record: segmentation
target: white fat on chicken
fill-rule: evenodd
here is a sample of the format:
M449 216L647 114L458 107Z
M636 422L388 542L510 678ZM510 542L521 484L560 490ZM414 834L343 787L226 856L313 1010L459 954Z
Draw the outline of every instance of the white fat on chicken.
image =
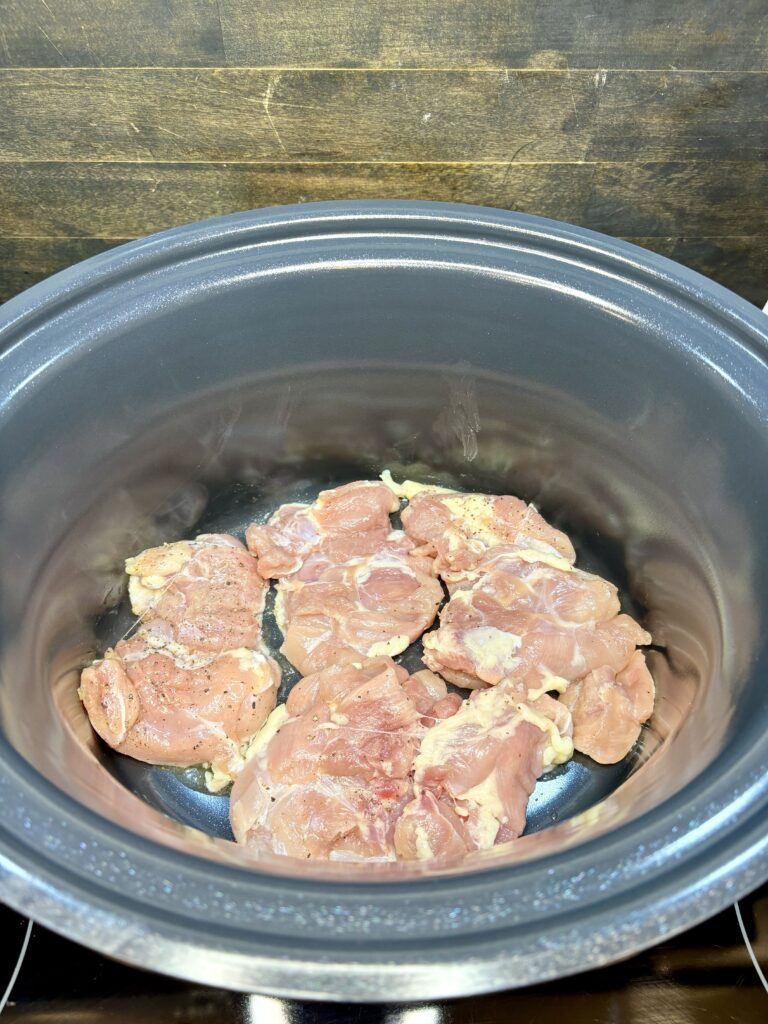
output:
M498 841L508 841L523 832L528 799L538 777L556 765L566 762L573 754L570 715L564 707L547 696L531 702L521 700L517 689L501 685L492 690L478 691L464 703L455 715L438 724L425 735L414 763L414 781L417 791L424 789L452 802L452 810L462 821L476 849L488 849Z
M504 675L514 661L514 657L521 647L522 641L521 636L501 630L492 626L478 626L467 630L463 635L463 642L466 648L476 663L487 671Z
M542 681L541 686L534 688L529 687L527 691L527 699L531 701L537 699L547 693L556 692L562 695L567 690L570 683L568 680L551 672L546 666L539 666L538 670Z
M424 484L409 480L406 480L401 483L397 483L393 478L390 470L386 469L380 474L380 479L388 486L397 497L401 499L410 500L417 494L425 492L432 493L443 493L448 494L452 493L450 489L442 486L430 484Z
M372 645L367 652L367 657L372 658L383 656L387 656L394 657L406 650L410 643L410 637L406 634L399 634L385 641L380 641Z

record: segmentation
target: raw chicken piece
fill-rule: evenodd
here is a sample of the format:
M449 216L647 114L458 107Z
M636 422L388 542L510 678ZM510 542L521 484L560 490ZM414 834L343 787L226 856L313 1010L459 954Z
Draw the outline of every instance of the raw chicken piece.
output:
M542 562L532 562L520 556L517 550L503 547L492 551L479 567L483 572L476 583L465 583L454 591L457 601L470 601L477 610L500 615L517 612L529 612L548 616L554 622L564 627L612 619L620 610L617 587L602 578L571 566L559 567Z
M261 728L275 704L280 677L275 662L263 654L250 649L235 649L214 657L199 655L182 659L177 652L153 646L154 637L141 635L120 642L99 662L83 670L79 693L95 731L115 750L139 760L156 764L184 766L209 763L214 777L231 776L242 767L244 748Z
M457 814L452 801L448 798L437 799L430 790L422 790L403 810L395 825L394 834L395 851L400 860L430 860L439 857L448 859L461 858L476 847L464 819Z
M267 774L256 777L245 769L233 786L231 823L235 838L256 853L274 853L302 859L387 861L394 859L392 834L395 821L409 791L408 784L402 780L375 779L363 782L348 778L325 776L304 784L289 785L272 782Z
M339 700L367 680L373 679L390 669L395 673L396 680L402 685L409 677L406 669L397 665L389 657L378 657L359 662L342 665L333 665L301 679L293 686L286 700L286 710L291 717L302 715L318 702L330 703Z
M157 622L156 631L168 643L182 644L189 651L219 652L232 649L257 647L260 641L262 612L264 608L267 586L258 573L255 561L240 542L233 537L222 534L210 534L149 549L126 561L132 610L144 623Z
M627 664L636 647L650 642L650 636L628 615L620 615L607 622L577 627L569 631L559 630L542 617L521 615L516 622L509 622L510 633L492 626L477 626L462 628L452 624L441 628L425 637L424 660L429 667L457 686L473 688L510 680L532 692L565 691L567 685L598 667L609 666L618 671Z
M271 742L266 757L266 767L274 781L291 783L312 781L317 775L336 775L368 779L378 776L403 779L408 775L420 739L419 717L414 705L403 689L394 671L390 667L372 678L363 680L357 687L329 701L318 701L302 715L285 723Z
M575 561L575 552L568 537L548 524L534 507L513 496L500 496L446 491L442 489L422 488L407 482L395 491L410 497L410 504L403 510L402 521L406 534L419 545L422 552L435 557L435 569L450 588L463 581L474 579L485 570L482 566L489 553L500 546L518 549L519 555L530 561L539 561L566 568Z
M462 698L455 693L449 693L446 684L441 678L431 671L425 669L415 673L403 682L403 687L422 716L422 724L431 725L435 720L447 718L456 713L462 703Z
M445 847L457 851L463 841L467 849L486 849L519 836L524 830L527 804L538 777L550 767L567 761L573 754L570 712L560 703L545 695L533 701L521 700L519 692L504 683L500 687L474 692L455 715L437 724L426 733L415 761L414 784L418 795L416 801L405 808L395 838L400 840L399 853L416 850L419 856L435 855ZM432 802L424 794L432 794Z
M307 582L294 577L279 584L275 611L278 624L285 637L280 651L303 674L311 674L333 664L345 664L382 655L393 656L400 653L433 622L443 595L441 586L432 574L432 560L385 547L369 557L354 558L342 565L326 568L317 579Z
M376 659L358 666L335 667L300 681L286 705L277 708L252 746L252 756L233 786L230 812L234 837L255 851L336 860L450 859L515 838L524 829L527 800L540 773L572 756L571 721L568 708L546 696L527 702L509 685L475 693L450 717L438 720L434 711L446 698L445 686L429 672L410 676L389 659Z
M613 764L626 756L638 738L641 724L651 717L654 703L654 684L642 652L636 651L625 668L617 673L608 667L599 668L568 687L561 699L570 710L573 718L573 736L575 748L602 764Z
M259 572L266 578L279 578L275 615L285 638L281 651L305 676L335 664L348 664L364 658L399 654L433 622L443 591L434 576L432 559L413 554L414 545L402 531L393 531L389 517L400 505L389 486L377 481L363 481L322 492L313 504L281 506L266 526L252 525L247 532L248 545L257 556Z
M423 724L428 725L435 719L448 717L456 711L461 704L461 698L456 694L449 694L445 682L429 670L421 670L410 676L405 668L397 665L387 656L346 665L334 665L302 679L293 687L286 700L286 708L290 716L302 715L317 702L329 702L340 699L367 679L373 679L388 669L394 672L397 680L422 717Z
M424 637L424 660L429 667L456 685L473 688L506 680L529 699L557 689L573 712L577 748L606 764L622 758L636 740L640 725L653 710L653 683L637 646L651 643L651 636L620 610L616 587L601 578L574 568L575 555L570 540L517 498L466 494L412 484L393 485L395 493L411 501L401 516L406 532L425 553L435 555L435 567L453 595L441 613L439 629Z
M558 689L604 665L618 671L626 666L637 645L650 643L650 636L627 615L618 614L619 606L615 588L600 578L570 567L567 571L546 564L528 563L506 555L473 586L456 591L442 612L440 628L424 637L424 660L429 667L457 685L471 688L508 679L535 692Z
M316 579L322 571L332 565L340 565L352 559L373 554L385 545L392 530L389 515L399 509L399 502L388 486L378 481L359 481L321 492L313 504L294 503L281 506L265 525L251 524L246 533L246 544L257 558L259 571L265 579L283 579L296 575L303 579Z
M210 790L220 790L242 766L245 749L274 707L280 675L277 665L261 651L261 619L267 586L256 571L255 561L240 542L226 535L202 535L196 539L149 549L126 561L133 610L144 620L135 638L121 641L100 661L83 670L79 692L94 729L112 748L147 763L186 766L208 764L207 782Z
M252 756L232 787L230 820L236 840L259 852L270 852L305 858L394 860L394 828L401 811L414 795L410 775L419 743L426 730L421 723L422 714L405 690L408 674L387 658L358 665L332 668L299 682L287 704L276 709L252 747Z

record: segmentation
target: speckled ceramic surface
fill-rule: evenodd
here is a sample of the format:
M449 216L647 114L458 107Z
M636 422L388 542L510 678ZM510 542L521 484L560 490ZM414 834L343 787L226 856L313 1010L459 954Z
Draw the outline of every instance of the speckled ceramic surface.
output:
M729 907L703 924L625 961L572 977L517 990L451 1000L437 998L403 1005L396 995L385 1005L342 1005L227 992L199 981L181 982L114 962L35 925L30 935L26 919L0 907L0 924L7 938L6 952L0 966L0 992L4 985L9 999L2 1013L3 1023L41 1024L75 1017L89 1024L121 1024L138 1019L144 1024L163 1024L170 1019L205 1024L494 1024L523 1019L528 1024L549 1024L555 1017L602 1022L617 1019L624 1024L644 1024L650 1019L676 1024L762 1024L768 1011L768 989L763 987L760 971L768 970L768 889L763 888L739 904L746 934L742 935L734 907ZM14 985L7 986L17 965L19 969ZM24 957L17 956L29 937Z

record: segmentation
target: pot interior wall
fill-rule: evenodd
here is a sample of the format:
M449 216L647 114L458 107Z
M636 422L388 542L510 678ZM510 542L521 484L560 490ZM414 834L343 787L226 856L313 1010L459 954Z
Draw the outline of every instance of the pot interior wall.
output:
M193 774L138 767L95 743L75 695L78 669L130 626L123 602L122 560L145 546L210 529L237 529L282 501L355 476L376 476L380 471L525 497L573 536L582 567L599 571L620 585L623 602L652 630L656 647L650 659L660 689L656 713L637 750L620 766L604 770L583 758L540 785L531 810L531 839L518 844L517 857L596 835L643 813L715 766L735 737L744 743L765 727L766 704L752 682L768 600L759 508L766 508L766 443L740 394L712 366L691 317L677 306L649 305L641 294L604 280L598 302L584 269L559 270L480 273L460 262L406 266L369 261L299 270L249 262L234 253L210 265L114 285L108 293L67 309L40 327L36 344L52 352L50 363L5 404L0 425L0 625L2 734L23 757L70 795L136 831L222 859L240 856L225 843L202 838L190 825L226 837L225 802L197 792Z

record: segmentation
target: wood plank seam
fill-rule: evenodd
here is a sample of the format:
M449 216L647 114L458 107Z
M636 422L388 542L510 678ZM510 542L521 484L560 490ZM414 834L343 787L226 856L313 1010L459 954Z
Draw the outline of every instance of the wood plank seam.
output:
M91 72L97 74L116 71L161 73L182 71L199 74L237 72L272 73L384 74L395 75L440 73L461 75L475 74L502 75L506 73L515 74L558 75L599 73L636 75L665 74L696 75L747 75L768 76L768 66L759 69L687 68L672 66L648 68L642 67L608 67L596 65L568 67L493 65L394 67L388 66L370 67L364 66L241 65L206 66L192 65L106 65L26 66L0 67L0 75L11 75L32 72L68 74L74 72Z
M625 168L675 165L689 167L718 165L724 168L741 165L753 167L757 161L737 158L719 161L703 158L673 160L640 158L632 160L574 159L532 160L504 159L427 160L421 159L351 159L347 160L294 158L249 160L237 159L170 159L157 158L127 159L123 157L80 160L12 157L6 160L0 153L0 167L17 166L72 166L81 167L106 165L132 167L149 164L198 167L203 166L231 168L244 167L281 167L285 168L351 166L367 167L386 166L417 167L509 167L551 167L592 166Z

